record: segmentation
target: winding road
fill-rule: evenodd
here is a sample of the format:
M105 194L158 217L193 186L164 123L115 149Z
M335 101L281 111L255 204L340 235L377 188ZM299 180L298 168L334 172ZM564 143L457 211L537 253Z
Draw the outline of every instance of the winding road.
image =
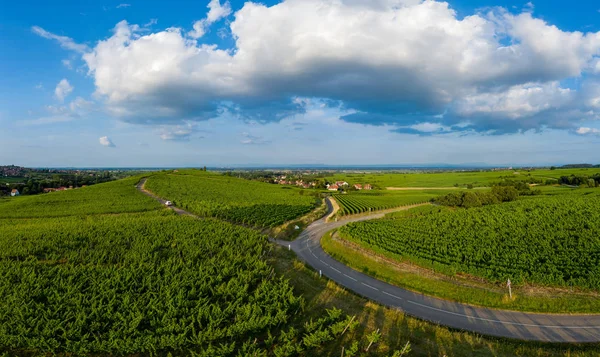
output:
M571 343L578 342L600 342L600 315L539 314L481 308L431 297L394 286L359 272L337 261L322 250L319 239L327 232L351 222L374 219L383 217L385 213L375 213L369 215L354 217L334 222L326 222L326 216L314 222L305 229L294 242L275 241L281 245L291 248L301 260L338 284L359 295L386 306L399 309L411 316L449 327L486 335L532 341ZM163 203L164 201L143 188L145 178L138 185L139 190ZM194 215L181 209L172 207L179 214ZM326 199L329 213L333 210L330 199Z

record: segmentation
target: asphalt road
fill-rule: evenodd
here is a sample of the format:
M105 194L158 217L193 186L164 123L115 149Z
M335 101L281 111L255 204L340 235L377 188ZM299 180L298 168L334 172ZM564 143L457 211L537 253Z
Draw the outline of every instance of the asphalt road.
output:
M328 222L323 218L314 222L302 232L294 242L275 241L280 245L289 246L301 260L338 284L364 297L384 305L401 310L409 315L438 324L481 334L524 340L570 343L577 342L600 342L600 315L537 314L481 308L435 298L403 289L373 278L346 266L324 252L320 244L320 239L326 232L351 222L380 218L384 216L384 212L355 217L334 222ZM142 179L137 186L140 191L164 204L166 201L144 189L146 179ZM182 215L194 215L182 209L171 206L174 211ZM331 202L327 198L328 214L332 211Z
M481 308L431 297L394 286L366 275L350 268L334 259L322 250L319 239L327 232L350 222L377 218L381 218L384 214L374 214L367 216L327 223L324 218L314 222L293 242L276 242L284 246L291 245L291 249L306 263L340 285L366 298L387 306L400 309L409 315L445 326L486 335L534 341L571 343L576 342L600 342L600 315L537 314ZM328 206L331 211L331 204L328 199Z

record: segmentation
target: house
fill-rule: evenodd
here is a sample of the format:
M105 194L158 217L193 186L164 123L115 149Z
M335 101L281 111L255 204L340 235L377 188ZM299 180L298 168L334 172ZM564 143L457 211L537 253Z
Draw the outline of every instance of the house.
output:
M363 188L361 184L354 184L354 188L358 190L362 190Z
M18 190L16 189L12 189L11 194L12 197L17 196L21 195L20 194Z
M333 185L328 186L328 190L333 191L338 191L339 187L339 186L335 184Z
M43 191L45 193L53 192L57 190L54 188L44 188Z
M336 181L336 185L341 186L339 187L344 186L348 186L348 183L344 181Z
M369 184L365 184L363 187L364 190L372 190L372 186Z

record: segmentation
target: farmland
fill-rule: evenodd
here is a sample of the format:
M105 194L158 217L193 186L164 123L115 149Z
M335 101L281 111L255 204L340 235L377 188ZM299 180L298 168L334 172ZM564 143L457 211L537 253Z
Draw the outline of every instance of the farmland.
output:
M337 194L333 195L334 199L338 202L341 208L340 214L345 215L356 214L373 211L393 208L403 206L427 202L431 199L445 193L450 192L443 190L418 190L414 191L395 191L351 192L347 194Z
M600 168L591 168L587 169L560 169L552 170L546 169L487 171L451 172L427 173L340 173L326 177L331 181L346 181L352 184L357 183L363 184L369 183L381 189L392 187L465 187L470 184L474 187L486 187L505 178L520 180L527 180L536 179L542 181L549 179L557 179L562 176L579 175L592 175L596 173L600 173Z
M83 189L1 201L0 227L0 350L13 355L49 354L78 355L99 354L103 355L152 354L171 352L178 354L205 356L248 354L262 356L313 353L323 344L336 338L350 322L340 309L322 309L319 319L305 321L302 315L304 300L294 292L289 282L276 275L267 261L270 249L267 237L255 231L214 219L201 220L176 215L135 190L136 179L128 179Z
M285 187L213 174L214 173L197 171L192 175L170 175L164 174L156 175L148 179L145 187L159 196L172 201L178 206L201 216L218 218L255 227L274 227L306 214L315 208L322 201L318 196L318 192L299 190L295 188Z
M0 218L22 218L53 217L92 214L127 213L154 210L161 207L156 201L148 197L138 194L135 184L140 180L140 176L68 191L51 193L43 195L18 197L0 201Z
M417 264L450 275L466 273L481 277L491 282L502 282L509 278L516 284L533 283L548 286L564 286L600 290L600 243L598 239L600 228L598 224L600 203L599 191L584 190L577 193L550 197L538 197L525 199L514 202L471 209L461 209L405 219L388 220L354 223L339 229L342 237L380 252L389 253Z

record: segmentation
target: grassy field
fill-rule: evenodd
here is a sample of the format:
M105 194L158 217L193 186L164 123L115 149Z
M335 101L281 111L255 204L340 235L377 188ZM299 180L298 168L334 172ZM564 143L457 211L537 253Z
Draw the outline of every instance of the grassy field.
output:
M346 181L351 184L364 184L368 183L383 189L387 187L451 187L456 186L461 187L465 187L470 184L476 187L488 186L505 178L520 180L524 180L532 177L543 180L549 179L557 179L561 176L580 175L592 175L595 173L600 173L600 168L594 168L592 169L577 169L533 170L528 171L522 170L516 171L512 170L494 171L458 172L422 173L378 173L350 174L340 173L326 178L331 181Z
M157 195L173 201L175 205L201 216L215 217L238 223L258 227L274 227L307 214L322 202L317 192L229 177L208 172L197 171L194 175L173 175L161 174L150 177L147 181L145 187Z
M348 314L355 316L360 325L355 329L325 347L318 355L336 357L341 355L342 346L347 349L353 342L357 342L363 347L369 344L365 336L379 328L382 335L380 342L374 345L370 352L360 356L390 356L392 351L401 349L409 341L413 351L407 356L433 356L462 357L466 356L491 357L533 356L544 357L560 356L569 357L600 356L600 344L580 345L559 345L532 343L483 337L479 335L457 331L409 317L398 310L387 308L371 302L340 287L326 278L319 278L318 274L297 260L294 254L280 247L275 247L271 261L277 272L289 279L296 293L302 295L306 302L305 310L306 318L317 319L323 308L338 307Z

